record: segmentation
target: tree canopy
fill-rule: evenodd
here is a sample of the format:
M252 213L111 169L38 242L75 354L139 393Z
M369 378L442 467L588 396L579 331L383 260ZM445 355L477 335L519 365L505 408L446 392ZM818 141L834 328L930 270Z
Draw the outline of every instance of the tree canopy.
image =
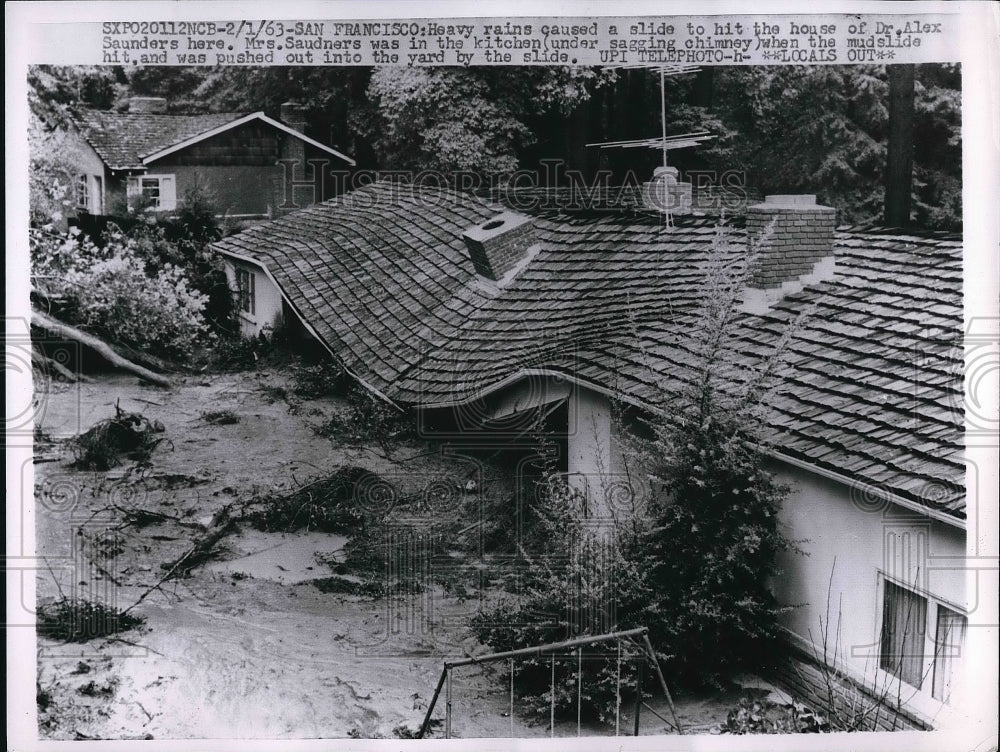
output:
M472 171L491 177L521 169L536 170L544 181L543 160L555 159L589 179L605 169L619 182L630 172L644 179L661 160L652 149L598 150L587 143L656 136L660 134L660 80L656 70L616 70L576 67L362 68L88 67L62 68L35 66L29 72L33 109L52 111L74 104L103 108L123 108L129 96L165 96L173 111L263 111L276 116L281 102L292 100L304 105L309 135L352 154L362 169ZM698 148L671 153L671 162L682 170L737 171L754 192L809 192L838 209L841 222L880 224L885 216L888 160L891 141L890 68L874 65L717 67L665 80L667 133L706 129L717 137ZM958 229L961 225L961 76L958 64L913 65L914 82L904 146L912 155L908 224L928 229Z

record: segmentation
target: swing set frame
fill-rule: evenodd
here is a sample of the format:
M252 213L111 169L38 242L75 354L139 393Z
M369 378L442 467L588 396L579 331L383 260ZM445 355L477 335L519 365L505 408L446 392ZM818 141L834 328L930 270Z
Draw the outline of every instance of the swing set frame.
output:
M550 735L554 737L555 715L555 661L557 653L577 657L577 736L581 735L581 704L583 647L608 642L616 642L618 655L618 683L616 687L616 710L615 729L618 736L621 703L620 678L622 654L621 649L622 642L626 641L638 647L645 660L640 660L638 682L633 722L633 736L639 736L639 709L644 706L659 718L676 729L678 734L684 733L676 713L672 698L648 636L648 628L641 627L633 629L545 644L516 650L494 653L452 661L445 661L440 677L416 738L423 738L430 726L431 717L442 690L445 689L445 738L451 738L452 704L452 671L456 668L506 660L510 665L510 704L509 713L512 737L514 724L514 659L521 657L550 655L552 682L550 713ZM652 665L669 707L673 721L666 720L641 699L646 663Z

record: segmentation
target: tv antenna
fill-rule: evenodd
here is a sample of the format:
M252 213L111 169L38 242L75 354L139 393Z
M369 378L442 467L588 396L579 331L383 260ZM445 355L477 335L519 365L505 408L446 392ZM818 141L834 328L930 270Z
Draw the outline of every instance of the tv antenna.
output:
M662 154L662 164L664 181L668 170L668 152L672 150L693 147L716 136L704 130L678 134L668 136L666 130L666 110L665 81L667 76L676 76L698 72L702 69L696 66L677 64L652 65L646 64L627 64L612 67L629 70L634 69L657 70L659 74L661 109L661 135L656 137L592 143L586 146L604 149L615 148L645 148L659 150ZM673 226L672 218L669 209L669 202L664 186L665 221L668 228Z

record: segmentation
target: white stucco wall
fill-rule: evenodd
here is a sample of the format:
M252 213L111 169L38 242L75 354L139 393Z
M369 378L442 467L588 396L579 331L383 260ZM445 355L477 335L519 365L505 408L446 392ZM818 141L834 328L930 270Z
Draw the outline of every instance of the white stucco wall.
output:
M246 337L258 336L265 327L270 327L272 331L283 323L282 297L278 288L274 285L261 268L256 265L227 257L225 261L226 274L230 288L236 297L237 290L236 271L237 267L250 271L254 276L255 305L254 314L238 311L241 326L241 334Z
M822 645L822 622L829 625L828 645L831 653L837 647L839 666L867 685L900 687L893 678L879 669L884 580L888 579L928 599L928 622L932 622L934 603L967 615L974 607L966 592L963 563L966 552L965 531L894 504L887 503L806 470L775 462L772 469L792 490L779 516L786 534L806 555L787 553L780 558L782 572L772 584L780 603L797 606L783 616L782 625L791 640L811 656ZM596 392L576 386L569 408L569 482L596 501L607 497L606 488L628 480L608 399ZM955 688L948 708L932 698L934 642L934 624L928 623L924 638L925 674L922 689L903 685L899 695L908 709L936 724L960 706L961 689ZM633 474L633 487L641 493L643 481ZM827 615L827 591L830 595L830 611ZM840 636L837 644L838 612Z
M962 614L970 610L962 563L966 552L965 531L894 504L884 502L801 469L776 464L777 477L793 487L780 515L787 537L800 541L799 545L808 555L785 554L781 558L782 573L773 583L780 602L799 605L783 617L782 623L794 641L809 652L822 641L821 619L829 625L829 649L834 650L839 613L841 638L838 652L851 674L867 683L892 684L892 679L878 669L883 601L883 584L886 578ZM931 698L931 674L929 670L920 690L903 685L902 695L908 706L924 716L938 714L942 706ZM929 667L934 650L932 624L925 636L924 654ZM827 616L827 593L831 609ZM950 705L958 705L955 695Z
M58 149L63 152L63 157L73 164L79 175L86 175L89 197L88 211L93 214L105 214L107 209L107 193L108 189L104 163L92 146L83 139L75 129L71 128L52 144L52 148ZM75 190L75 183L70 189Z
M630 495L643 496L649 491L643 477L628 473L618 434L619 430L609 399L603 394L576 384L570 398L568 420L568 481L571 486L588 495L593 504L593 511L596 516L607 516L615 511L608 506L630 503Z

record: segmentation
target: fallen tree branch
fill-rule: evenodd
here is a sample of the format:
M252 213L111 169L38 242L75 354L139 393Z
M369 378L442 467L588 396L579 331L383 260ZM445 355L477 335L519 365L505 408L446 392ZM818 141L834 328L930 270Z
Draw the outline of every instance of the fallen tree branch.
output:
M162 387L171 387L171 382L167 378L133 362L121 356L107 343L95 336L63 323L33 308L31 321L33 325L89 347L99 354L114 366L130 372L144 380Z
M83 382L92 382L90 378L81 373L75 374L59 362L46 356L37 349L33 347L31 353L33 362L42 370L50 370L54 372L70 383Z
M214 515L209 528L203 536L195 541L194 545L174 561L161 564L161 569L166 570L165 574L154 584L141 594L137 601L121 613L126 614L139 605L155 590L162 590L162 585L168 581L186 573L199 564L209 558L216 543L235 529L235 521L229 514L230 509L227 505L221 509Z

